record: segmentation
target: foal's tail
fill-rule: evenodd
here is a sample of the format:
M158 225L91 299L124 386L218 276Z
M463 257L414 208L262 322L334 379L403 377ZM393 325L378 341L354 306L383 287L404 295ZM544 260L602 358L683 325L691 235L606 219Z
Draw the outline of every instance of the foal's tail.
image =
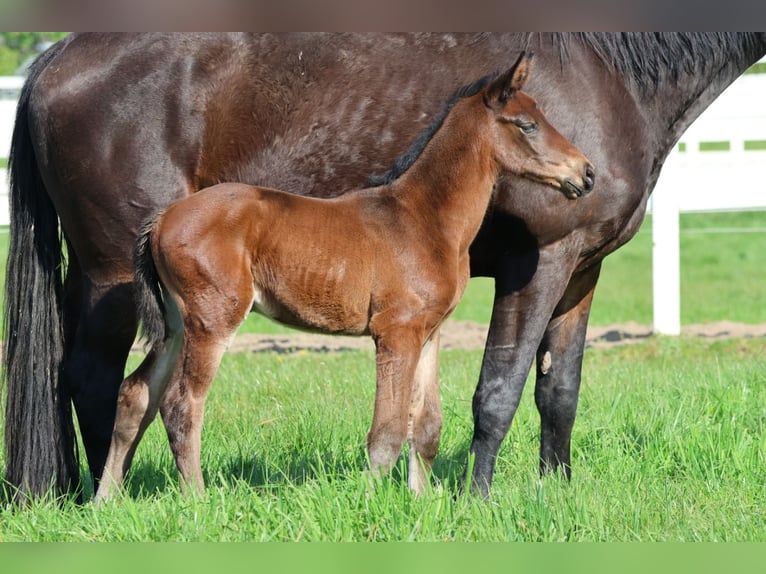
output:
M168 326L166 320L166 311L165 300L168 294L162 287L153 257L151 247L152 232L158 219L161 214L157 214L146 222L140 231L134 255L134 289L142 335L149 346L153 347L163 342L168 334Z
M36 160L30 127L31 95L39 76L50 62L66 46L66 39L43 53L32 65L19 99L9 158L10 182L10 236L5 288L3 346L3 373L7 395L5 425L6 481L14 488L13 498L41 497L54 489L56 496L79 489L79 466L70 397L61 376L61 364L64 356L62 306L64 261L57 214L44 185Z

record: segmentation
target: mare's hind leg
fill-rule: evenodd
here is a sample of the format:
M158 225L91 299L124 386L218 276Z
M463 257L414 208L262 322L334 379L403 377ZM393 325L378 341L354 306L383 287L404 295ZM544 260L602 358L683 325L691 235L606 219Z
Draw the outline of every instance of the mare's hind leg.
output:
M102 473L111 439L119 387L124 375L125 364L136 330L131 278L126 276L123 282L104 285L95 284L82 275L71 250L65 288L64 308L65 326L65 351L62 374L62 382L72 397L89 466L96 488Z
M549 324L537 353L537 373L535 391L535 400L541 419L540 458L540 473L544 474L559 470L569 479L571 475L570 443L578 402L583 354L589 313L600 266L596 265L580 275L573 278L560 305L564 313L556 316Z
M408 486L419 495L424 492L432 465L437 452L442 424L442 417L438 386L439 330L423 345L415 373L411 404L409 436L410 452Z

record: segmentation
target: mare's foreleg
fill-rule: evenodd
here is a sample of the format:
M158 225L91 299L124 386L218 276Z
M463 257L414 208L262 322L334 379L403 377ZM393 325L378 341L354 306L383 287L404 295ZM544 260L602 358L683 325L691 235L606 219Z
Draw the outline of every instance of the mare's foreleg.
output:
M600 267L598 263L581 274L574 276L565 295L547 328L537 354L537 372L535 392L535 400L541 419L540 472L545 473L561 470L568 479L571 475L570 462L570 442L577 408L581 376L581 372L588 318Z
M518 406L524 386L537 350L551 316L567 285L576 257L560 243L557 248L516 258L511 255L497 264L496 291L491 321L478 385L473 398L474 431L470 451L474 458L472 476L466 478L473 490L484 496L488 496L499 448L509 429Z
M409 426L410 455L408 481L409 488L420 495L424 492L438 447L442 423L442 416L438 385L438 358L440 338L438 329L434 334L422 347L415 372Z
M66 292L64 303L66 346L62 374L62 383L72 398L89 467L97 488L101 477L109 448L113 429L119 387L123 379L126 359L135 336L137 322L135 316L131 282L129 277L123 283L105 284L95 284L80 273L75 257L70 250L71 258L65 286Z

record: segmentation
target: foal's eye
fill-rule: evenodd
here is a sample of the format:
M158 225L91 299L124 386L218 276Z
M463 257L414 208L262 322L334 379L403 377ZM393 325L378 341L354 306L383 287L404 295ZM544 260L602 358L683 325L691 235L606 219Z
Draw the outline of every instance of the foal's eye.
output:
M525 134L530 134L538 130L538 124L531 122L517 122L516 124L519 129Z

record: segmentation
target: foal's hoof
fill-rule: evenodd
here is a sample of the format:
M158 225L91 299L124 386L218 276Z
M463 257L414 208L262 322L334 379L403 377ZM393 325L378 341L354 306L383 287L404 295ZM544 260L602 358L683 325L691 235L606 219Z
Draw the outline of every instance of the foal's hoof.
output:
M100 507L107 503L110 499L111 497L107 495L104 495L99 492L94 496L93 503L96 508Z
M370 496L375 489L377 485L379 485L382 479L382 475L378 472L370 470L366 470L361 473L362 480L366 487L367 492L367 496Z

